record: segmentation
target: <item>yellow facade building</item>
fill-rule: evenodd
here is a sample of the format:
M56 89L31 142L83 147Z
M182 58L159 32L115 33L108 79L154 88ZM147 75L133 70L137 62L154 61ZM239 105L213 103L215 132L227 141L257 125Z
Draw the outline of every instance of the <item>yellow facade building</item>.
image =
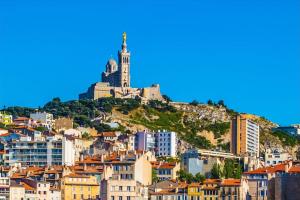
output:
M204 194L200 183L192 183L188 185L188 200L203 200Z
M71 199L75 200L90 199L95 199L99 198L100 192L100 186L98 182L97 183L97 178L93 176L85 176L74 174L70 174L70 175L63 177L61 181L62 200L67 200Z

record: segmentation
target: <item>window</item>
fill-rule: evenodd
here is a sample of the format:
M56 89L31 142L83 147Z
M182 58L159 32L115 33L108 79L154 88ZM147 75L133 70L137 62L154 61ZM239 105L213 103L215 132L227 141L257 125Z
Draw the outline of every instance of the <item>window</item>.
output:
M46 195L46 193L48 192L44 191L44 195Z
M76 194L75 195L74 193L73 198L76 199Z
M122 196L119 196L119 200L122 200Z
M130 196L126 196L128 197L125 199L130 200Z
M111 200L115 200L114 196L111 196Z
M122 186L119 186L119 191L122 191Z
M131 191L130 186L127 186L127 191Z

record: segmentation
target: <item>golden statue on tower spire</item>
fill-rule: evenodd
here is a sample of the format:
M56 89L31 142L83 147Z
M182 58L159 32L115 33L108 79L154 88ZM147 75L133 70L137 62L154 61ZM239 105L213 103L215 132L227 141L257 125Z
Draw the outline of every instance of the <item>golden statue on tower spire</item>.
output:
M126 32L123 32L122 37L123 35L123 43L126 43L127 36Z

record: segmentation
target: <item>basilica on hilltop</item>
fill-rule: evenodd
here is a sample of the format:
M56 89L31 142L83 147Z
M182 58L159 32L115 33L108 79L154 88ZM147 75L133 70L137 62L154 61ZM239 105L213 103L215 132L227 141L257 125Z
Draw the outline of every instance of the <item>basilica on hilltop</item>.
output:
M113 59L109 59L106 65L105 72L102 73L102 81L93 84L88 88L86 92L79 95L79 99L91 99L95 100L104 97L127 98L133 98L140 97L143 101L154 100L163 100L162 96L160 92L160 88L158 84L153 84L152 86L143 88L135 88L131 87L131 81L130 83L131 78L130 73L130 53L127 49L127 45L126 43L127 37L126 33L123 33L123 41L120 52L118 50L118 63Z

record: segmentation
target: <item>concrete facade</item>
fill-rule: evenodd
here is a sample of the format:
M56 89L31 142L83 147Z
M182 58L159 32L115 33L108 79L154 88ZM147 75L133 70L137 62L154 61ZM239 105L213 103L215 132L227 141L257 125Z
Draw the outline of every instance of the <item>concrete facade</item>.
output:
M73 174L72 174L62 178L61 183L61 199L63 200L67 200L71 199L75 200L90 199L96 199L100 197L100 186L98 182L97 181L96 177L92 176L84 176Z
M175 132L165 131L160 131L155 134L156 138L156 152L157 156L163 156L176 157L177 153L177 141L178 143L177 135Z
M248 119L246 115L239 115L235 117L237 118L232 119L230 127L231 137L230 149L232 154L243 155L248 154L255 155L259 158L259 125L252 121L252 120Z
M267 151L265 153L265 166L267 166L279 164L287 160L290 160L292 157L288 154L290 153L284 152L279 151L281 150L276 149L270 150L272 149L267 149Z
M153 151L155 148L155 137L153 133L145 132L146 131L142 132L138 132L136 133L135 142L135 146L136 150L149 151Z
M115 179L103 180L101 183L101 199L104 200L147 200L148 198L148 191L147 187L143 186L136 181L134 180L123 180L119 179L116 177Z

